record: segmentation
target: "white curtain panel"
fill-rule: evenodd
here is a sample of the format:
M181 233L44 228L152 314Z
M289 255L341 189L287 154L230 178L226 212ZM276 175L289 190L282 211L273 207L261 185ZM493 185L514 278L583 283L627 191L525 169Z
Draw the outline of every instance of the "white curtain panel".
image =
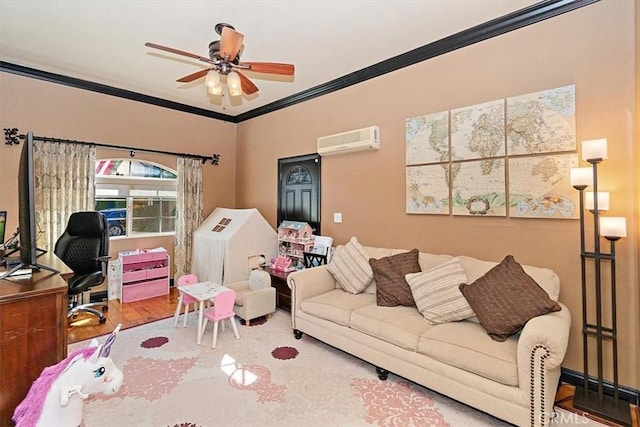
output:
M90 145L58 142L34 141L34 169L37 246L42 249L52 251L58 238L64 231L71 213L81 211L94 210L95 147Z
M202 168L203 164L201 160L192 158L178 157L177 168L177 193L175 235L174 264L174 278L178 278L183 275L191 273L193 246L193 233L202 221L203 200L202 191Z

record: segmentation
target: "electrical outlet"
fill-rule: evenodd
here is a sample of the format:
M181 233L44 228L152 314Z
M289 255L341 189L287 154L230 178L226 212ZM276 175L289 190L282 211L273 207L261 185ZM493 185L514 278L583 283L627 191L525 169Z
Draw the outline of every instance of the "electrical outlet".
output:
M334 223L342 223L342 213L334 213Z

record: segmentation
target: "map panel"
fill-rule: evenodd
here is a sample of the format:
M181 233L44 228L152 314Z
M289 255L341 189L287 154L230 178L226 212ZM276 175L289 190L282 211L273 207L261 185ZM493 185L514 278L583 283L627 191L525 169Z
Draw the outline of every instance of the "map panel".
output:
M576 207L579 202L579 193L570 185L570 169L578 166L578 158L576 153L568 154L513 158L509 158L509 213L510 217L531 218L553 218L574 219L579 217L579 213Z
M414 166L406 167L406 213L413 214L449 214L449 197L448 174L448 164L440 164L438 165Z
M505 152L505 113L504 100L497 100L458 109L451 111L451 160L465 160L504 156Z
M447 162L449 157L449 112L446 111L417 117L406 119L406 165L412 165Z
M451 167L452 185L452 211L454 215L483 216L506 216L505 185L505 159L486 159L484 160L452 163Z
M507 98L506 117L508 156L569 151L576 151L575 112L575 84L562 87L510 98Z

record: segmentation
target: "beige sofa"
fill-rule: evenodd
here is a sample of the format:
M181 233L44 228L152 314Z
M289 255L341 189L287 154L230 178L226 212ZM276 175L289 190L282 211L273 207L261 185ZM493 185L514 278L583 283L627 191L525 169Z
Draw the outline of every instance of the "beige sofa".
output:
M292 273L288 277L288 283L292 291L292 324L296 338L301 338L304 333L364 360L375 366L380 378L385 380L388 372L398 375L518 426L535 426L548 424L553 411L554 398L560 375L560 366L566 351L571 320L569 310L560 303L562 310L530 319L521 332L501 342L493 341L476 319L431 325L416 308L407 306L387 307L377 306L375 281L359 294L344 292L325 265ZM559 277L550 269L524 266L524 270L557 302L559 293ZM497 264L468 257L459 257L470 284ZM448 261L453 256L419 253L419 264L423 271ZM370 258L376 259L407 251L403 250L363 247Z

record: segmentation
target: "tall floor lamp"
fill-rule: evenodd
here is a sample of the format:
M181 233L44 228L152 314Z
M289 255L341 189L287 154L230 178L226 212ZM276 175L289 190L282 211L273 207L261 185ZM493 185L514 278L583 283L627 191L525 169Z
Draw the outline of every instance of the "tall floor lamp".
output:
M592 166L571 169L571 185L579 191L581 271L582 283L582 308L583 362L584 374L583 391L575 393L574 407L604 418L630 424L629 406L620 401L619 396L616 306L616 285L615 242L626 235L626 219L622 217L609 217L600 215L609 209L609 193L598 191L597 165L607 158L607 139L596 139L582 142L582 158ZM605 326L603 319L603 299L602 266L603 261L610 263L610 295L611 313L610 326ZM613 396L604 393L604 373L603 348L605 340L610 341L612 349ZM596 355L596 390L590 390L589 349L589 337L595 337ZM587 208L593 215L593 251L587 251L585 244L585 198ZM588 292L593 288L595 301L595 324L588 312ZM587 260L593 260L594 273L593 278L595 282L592 288L587 284ZM601 236L610 242L610 253L602 252L600 242ZM586 187L593 185L593 193L585 192Z

